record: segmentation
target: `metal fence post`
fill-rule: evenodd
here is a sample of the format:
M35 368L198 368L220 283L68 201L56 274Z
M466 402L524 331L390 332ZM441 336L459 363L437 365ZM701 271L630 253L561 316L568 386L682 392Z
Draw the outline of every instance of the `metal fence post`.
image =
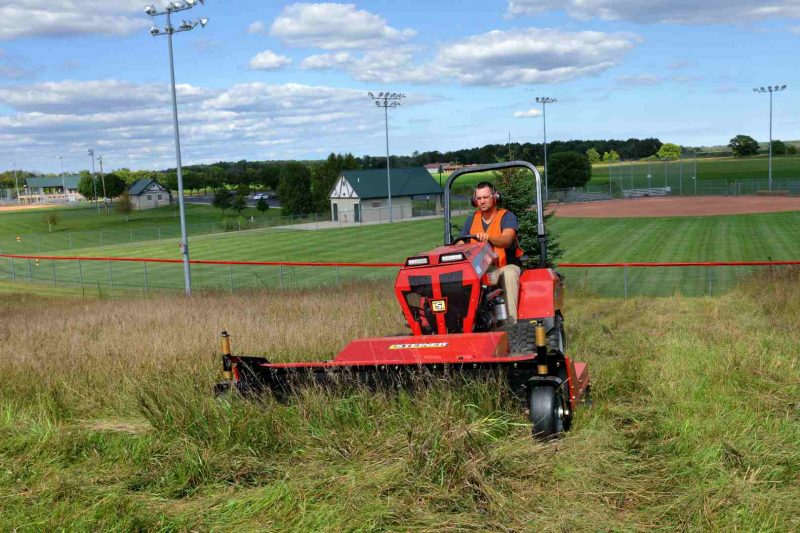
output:
M129 230L130 234L130 242L133 243L133 234L132 230L133 229Z
M149 292L148 273L147 266L147 262L143 262L144 268L144 282L145 292Z
M280 283L281 288L283 289L285 288L284 283L284 278L283 265L279 265L279 269Z
M335 269L336 273L336 282L337 286L340 286L339 269L339 265L336 265Z
M234 292L234 288L232 272L232 267L229 263L228 268L229 284L230 288L230 292L233 293Z
M83 281L82 268L81 261L79 258L77 261L78 265L79 275L79 280L82 291L83 291Z
M161 240L161 228L159 227L157 228L158 232L158 240Z
M102 230L99 232L100 248L103 249L103 234Z
M11 269L12 277L12 281L16 281L16 276L14 264L14 258L12 257L10 258L11 264Z
M711 267L707 267L707 278L708 292L708 296L711 296L712 292L712 274Z
M53 286L55 287L57 283L56 281L56 277L55 260L51 260L52 276Z
M114 290L113 289L113 278L112 267L112 263L109 259L108 264L108 272L110 289Z
M628 266L626 263L624 266L624 298L628 298Z
M32 260L28 259L28 265L29 279L29 283L32 283L32 268L31 261Z

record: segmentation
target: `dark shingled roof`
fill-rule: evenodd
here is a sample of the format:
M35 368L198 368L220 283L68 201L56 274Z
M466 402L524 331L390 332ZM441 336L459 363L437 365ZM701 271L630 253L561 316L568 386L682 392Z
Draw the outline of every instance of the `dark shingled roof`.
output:
M62 187L62 178L58 176L56 177L30 177L25 179L28 187L35 188ZM81 176L77 175L65 175L63 178L64 185L69 189L76 189L80 180Z
M390 168L391 180L391 191L392 197L438 194L442 194L443 190L429 172L423 167L416 167L412 168ZM387 176L386 169L374 169L370 170L347 170L341 171L360 199L387 198Z
M158 183L162 188L163 186L156 179L152 178L145 178L138 180L128 188L128 194L133 196L140 195L150 184L154 182Z

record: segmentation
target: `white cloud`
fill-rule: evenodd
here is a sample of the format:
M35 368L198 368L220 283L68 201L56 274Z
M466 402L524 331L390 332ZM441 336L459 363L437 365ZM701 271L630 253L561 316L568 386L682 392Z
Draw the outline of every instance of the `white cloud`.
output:
M139 0L121 0L113 2L94 0L77 1L73 0L17 0L12 3L4 3L0 7L0 39L5 40L23 37L40 36L57 37L95 34L116 35L127 35L145 28L150 24L143 12L143 3Z
M767 0L763 2L754 2L750 0L707 0L703 2L697 2L693 0L657 0L644 2L640 0L508 0L508 12L512 15L534 15L551 11L565 11L572 17L579 20L588 20L596 18L604 20L623 20L641 23L711 24L734 23L746 23L756 20L771 18L800 18L800 3L796 0Z
M246 31L249 34L267 34L266 29L264 21L255 21L249 25Z
M339 52L337 53L312 55L305 58L301 63L301 68L317 70L325 70L349 64L353 59L351 54L347 52Z
M275 54L275 53L269 50L264 50L252 58L249 63L249 69L260 70L278 69L291 63L291 59L285 56Z
M516 111L513 116L516 118L535 118L541 116L542 112L540 110L533 108L535 109L530 109L526 111Z
M351 54L325 54L306 57L302 64L306 68L343 68L359 81L428 83L433 82L454 82L467 85L509 86L534 83L556 83L598 74L615 65L625 52L634 47L639 38L629 33L571 32L549 29L528 28L508 31L493 31L440 46L434 57L426 62L414 56L420 50L410 46L395 47L390 54L379 51L369 51L358 56Z
M790 27L790 32L800 35L800 26L796 26L791 28Z
M387 43L397 43L402 42L415 35L415 31L409 29L399 30L390 27L383 18L365 10L358 10L354 4L322 3L296 3L285 7L281 14L274 21L270 30L271 35L277 37L294 46L312 47L330 50L358 48L374 48Z
M638 75L626 75L617 77L616 80L620 85L637 86L652 86L661 84L666 80L663 77L650 74L640 74Z
M93 146L101 151L110 168L164 168L175 165L169 90L165 85L141 84L111 80L91 80L0 87L0 101L12 111L0 116L0 160L16 161L23 168L54 170L57 154L63 154L66 170L86 168L86 147ZM306 157L322 146L328 151L356 151L352 133L376 130L375 118L364 112L368 105L364 91L310 85L250 83L236 85L220 90L187 85L177 86L180 111L182 151L186 164L224 160Z

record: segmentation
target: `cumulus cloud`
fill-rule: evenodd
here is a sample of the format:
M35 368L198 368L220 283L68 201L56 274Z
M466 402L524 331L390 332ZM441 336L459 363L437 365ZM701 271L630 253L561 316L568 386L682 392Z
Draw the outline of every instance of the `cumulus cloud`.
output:
M528 28L508 31L498 30L470 37L440 46L434 57L425 63L414 56L419 50L411 46L395 47L390 55L379 51L368 51L358 56L354 54L326 54L309 56L302 63L303 68L343 68L359 81L427 83L437 81L451 81L465 85L509 86L534 83L556 83L598 74L615 65L621 57L639 41L638 37L629 33L571 32L549 29Z
M267 70L280 68L291 63L291 59L285 56L279 55L269 50L264 50L252 58L249 63L250 69L259 70Z
M282 12L274 21L270 29L270 34L283 40L287 43L295 46L319 48L329 50L360 48L373 48L388 43L402 42L415 35L414 31L410 29L398 30L387 25L384 18L364 10L358 10L354 4L322 3L296 3L285 7Z
M535 118L541 116L542 112L539 110L534 108L526 111L516 111L513 116L516 118Z
M39 36L56 37L97 34L116 35L127 35L150 26L147 17L142 13L143 3L139 0L122 0L111 2L96 0L84 0L80 2L72 0L18 0L12 3L0 3L0 40L8 40L23 37Z
M508 0L508 11L510 15L534 15L546 12L563 10L575 19L582 20L599 19L612 21L621 20L644 23L710 24L731 23L745 23L755 20L774 18L800 18L800 3L796 0L767 0L763 2L753 2L749 0L708 0L701 2L690 0L659 0L648 2L637 0L595 0L591 1L579 0Z
M25 156L25 167L53 170L55 154L64 153L65 168L85 168L86 146L93 146L102 152L110 168L164 168L174 165L174 151L169 91L165 85L141 84L111 80L94 80L7 86L0 89L0 100L12 112L0 115L0 158ZM363 112L365 92L357 90L295 84L246 83L218 90L182 84L177 87L180 112L182 150L186 164L231 159L284 159L294 157L306 157L323 145L327 151L354 151L351 133L375 130L375 121Z

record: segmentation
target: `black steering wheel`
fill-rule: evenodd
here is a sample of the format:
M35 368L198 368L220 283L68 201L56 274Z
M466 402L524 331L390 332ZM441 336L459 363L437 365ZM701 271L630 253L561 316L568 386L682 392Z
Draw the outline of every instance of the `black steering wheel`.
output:
M474 234L469 234L462 236L458 237L451 242L451 245L454 245L460 241L466 241L471 239L478 240L478 236Z

